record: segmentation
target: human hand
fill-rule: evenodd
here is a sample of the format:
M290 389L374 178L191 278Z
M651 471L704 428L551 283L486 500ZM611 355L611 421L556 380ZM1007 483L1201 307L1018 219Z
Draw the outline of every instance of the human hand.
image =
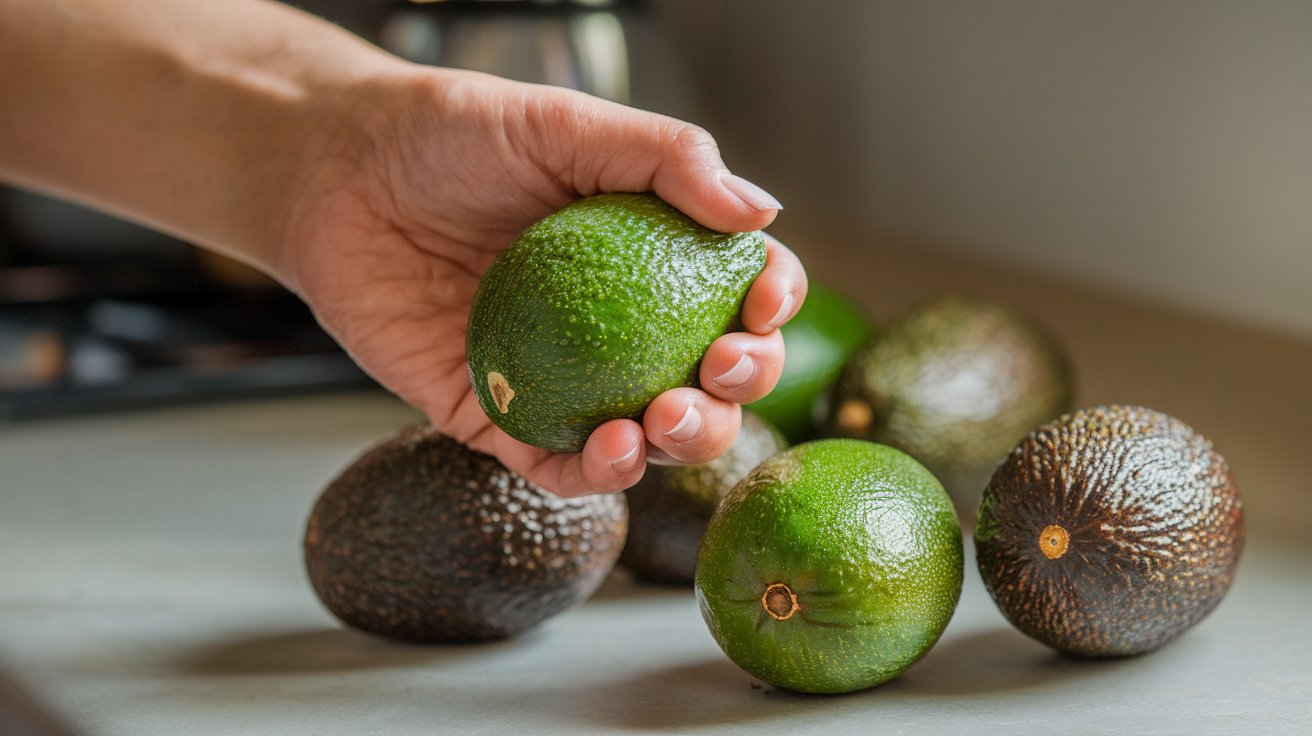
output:
M784 354L777 327L795 312L806 294L806 278L794 255L771 241L765 266L742 307L746 332L723 336L705 353L699 389L677 389L657 397L639 423L620 419L597 428L579 455L555 455L517 443L486 420L470 388L464 351L466 314L480 277L500 249L525 227L578 197L606 191L653 191L709 228L727 231L758 229L770 223L779 207L767 194L727 172L710 137L693 126L556 88L523 85L482 75L409 65L328 23L278 3L237 0L225 3L67 0L0 0L23 24L0 25L1 68L0 94L18 114L0 116L0 179L41 189L115 212L259 266L299 293L366 371L426 413L437 427L549 488L567 494L621 489L640 479L646 459L702 462L727 449L738 429L740 403L765 395L777 380Z
M427 414L436 427L476 449L493 455L528 479L563 495L620 490L640 479L647 460L700 464L718 455L732 443L740 424L740 405L766 395L778 379L785 353L778 329L801 305L807 288L803 267L787 248L770 238L766 267L748 292L742 311L746 331L722 336L708 349L700 369L701 389L677 388L656 397L639 422L618 418L596 428L580 454L555 454L518 442L491 423L480 408L467 376L465 322L479 279L499 251L528 225L580 197L608 191L653 191L709 228L724 231L756 230L769 224L779 207L769 195L727 172L709 135L694 126L562 89L520 84L476 73L421 69L381 84L370 98L353 100L330 134L315 141L323 150L296 195L282 235L278 271L311 306L322 323L378 381Z

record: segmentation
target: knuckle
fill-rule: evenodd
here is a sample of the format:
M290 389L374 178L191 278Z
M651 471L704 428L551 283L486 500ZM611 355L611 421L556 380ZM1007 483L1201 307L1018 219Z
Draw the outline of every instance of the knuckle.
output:
M719 156L718 145L713 136L703 128L694 124L681 122L675 125L671 134L672 145L675 150L683 154L695 157L705 155Z

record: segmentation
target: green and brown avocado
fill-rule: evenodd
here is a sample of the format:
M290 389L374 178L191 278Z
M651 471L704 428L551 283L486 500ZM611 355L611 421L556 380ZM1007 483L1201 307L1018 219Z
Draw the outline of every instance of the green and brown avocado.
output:
M1084 657L1127 656L1151 651L1183 633L1217 606L1232 583L1245 538L1242 502L1228 465L1208 440L1174 417L1141 407L1112 405L1081 410L1036 429L1017 446L997 470L984 493L975 534L978 566L986 587L1006 617L1024 633L1063 652Z
M1005 306L976 298L943 297L913 308L880 329L874 339L852 356L835 386L826 429L829 435L863 439L896 447L915 457L937 476L965 514L974 510L993 470L1013 446L1033 428L1068 411L1073 391L1070 365L1061 346L1028 318Z
M468 318L466 341L470 378L482 409L497 426L523 442L556 452L578 452L593 429L612 418L638 418L654 397L672 388L698 385L698 369L703 355L715 339L738 328L740 307L749 287L765 266L766 247L761 233L720 233L706 229L652 194L603 194L575 202L529 227L498 256L482 279Z
M698 547L708 522L722 498L757 465L786 447L787 443L774 427L750 411L743 411L741 430L730 448L710 462L700 465L676 466L649 464L641 481L626 492L630 516L629 533L619 562L639 580L670 585L691 585L694 579Z
M564 500L530 483L489 456L474 451L428 426L402 430L365 452L331 482L315 504L304 537L305 564L314 590L329 611L351 627L394 639L425 642L455 642L493 639L511 636L587 599L603 581L622 551L628 516L622 495L597 495Z

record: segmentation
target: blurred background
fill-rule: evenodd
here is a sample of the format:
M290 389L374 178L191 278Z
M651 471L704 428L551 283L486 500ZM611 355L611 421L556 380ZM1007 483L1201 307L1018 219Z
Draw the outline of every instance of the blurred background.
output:
M307 0L298 4L415 61L484 70L520 79L569 86L699 123L716 135L729 166L777 195L787 207L773 230L803 255L814 276L835 283L878 313L927 294L957 289L1007 299L1060 323L1070 289L1127 298L1300 344L1312 336L1312 145L1312 4L1300 2L996 3L730 0L477 1ZM3 189L0 203L0 420L207 396L368 384L294 298L245 268L131 225L33 194ZM853 256L870 265L854 272Z

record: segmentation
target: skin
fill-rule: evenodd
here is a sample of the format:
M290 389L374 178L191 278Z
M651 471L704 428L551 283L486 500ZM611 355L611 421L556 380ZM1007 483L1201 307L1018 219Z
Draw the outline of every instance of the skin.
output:
M63 196L155 227L261 268L306 300L326 329L382 384L424 412L436 427L562 496L621 490L640 480L647 461L702 464L730 447L740 424L740 405L768 394L782 369L783 347L778 328L799 309L807 290L804 269L788 248L770 238L767 264L742 307L745 331L723 336L709 348L700 367L703 389L678 388L656 398L640 422L616 419L595 430L580 454L554 454L517 442L486 420L468 383L463 346L467 311L480 277L499 251L526 226L577 198L607 191L653 191L704 225L725 232L765 228L781 208L767 193L727 171L712 137L694 125L557 88L521 84L480 74L408 64L323 21L274 3L251 0L207 3L196 0L0 0L0 16L24 21L0 25L0 180Z

